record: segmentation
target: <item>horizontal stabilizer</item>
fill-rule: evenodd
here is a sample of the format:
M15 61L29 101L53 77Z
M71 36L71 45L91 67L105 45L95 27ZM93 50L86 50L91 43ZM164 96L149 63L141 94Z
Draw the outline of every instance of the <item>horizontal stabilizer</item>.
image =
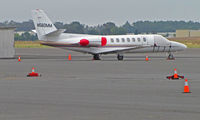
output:
M58 36L66 30L64 29L61 29L54 31L47 34L45 35L48 36Z
M37 31L36 30L32 30L32 32L37 34Z

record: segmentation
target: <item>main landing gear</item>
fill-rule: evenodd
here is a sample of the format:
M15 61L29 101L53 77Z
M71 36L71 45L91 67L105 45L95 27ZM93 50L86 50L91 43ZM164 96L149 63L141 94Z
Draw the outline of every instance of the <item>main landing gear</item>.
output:
M169 54L167 58L169 60L175 60L175 57L174 56L170 51Z
M121 61L123 60L124 56L120 54L118 54L117 57L118 60Z
M100 55L98 54L94 54L93 56L93 60L101 60L100 57Z

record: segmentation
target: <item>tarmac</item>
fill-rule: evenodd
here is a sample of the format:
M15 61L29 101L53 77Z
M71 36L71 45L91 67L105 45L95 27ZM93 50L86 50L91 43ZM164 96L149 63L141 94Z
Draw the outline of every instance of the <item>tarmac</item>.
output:
M34 48L26 48L22 49L16 49L16 59L0 59L0 119L3 120L189 120L200 120L200 49L187 49L186 51L175 53L176 60L166 60L166 53L142 54L126 54L124 61L117 61L116 55L103 55L101 61L93 61L91 55L78 53L60 49L54 48L32 49ZM192 93L188 94L183 94L184 80L169 80L165 77L172 74L175 67L179 74L188 77L190 89ZM26 75L30 72L32 67L36 67L36 71L43 75L37 78L27 78ZM72 57L72 61L68 61L67 57L70 53ZM21 56L21 63L17 63L17 56ZM145 55L149 55L150 61L145 61Z

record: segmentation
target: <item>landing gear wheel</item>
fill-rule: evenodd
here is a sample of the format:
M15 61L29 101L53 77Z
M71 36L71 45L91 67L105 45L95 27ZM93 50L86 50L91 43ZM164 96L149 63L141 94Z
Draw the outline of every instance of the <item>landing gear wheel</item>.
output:
M120 61L122 61L124 57L123 55L118 54L117 59Z
M98 54L94 54L93 56L93 60L101 60L100 57L100 55Z
M171 53L169 53L169 55L167 59L170 60L175 60L175 58L173 54Z

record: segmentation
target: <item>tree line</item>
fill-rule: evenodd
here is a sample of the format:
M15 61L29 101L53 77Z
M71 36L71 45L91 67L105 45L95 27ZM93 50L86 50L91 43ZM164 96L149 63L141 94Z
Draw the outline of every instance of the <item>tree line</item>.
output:
M101 25L91 26L83 24L77 21L74 21L74 22L67 24L66 24L62 22L55 22L55 26L59 29L63 29L67 30L64 32L69 33L87 34L98 35L113 35L132 34L141 34L145 33L146 34L162 32L174 32L178 29L189 29L196 30L200 29L200 24L199 22L187 21L189 22L183 21L139 21L131 23L127 21L126 23L120 26L118 26L114 23L112 22L108 22L104 24ZM32 20L28 20L30 21L19 22L11 21L0 22L0 26L14 26L16 27L16 31L26 31L26 32L30 31L34 29L34 25ZM33 40L37 39L37 37L33 35L28 35L28 33L25 33L21 35L15 35L16 39L17 40L21 39L22 40Z

